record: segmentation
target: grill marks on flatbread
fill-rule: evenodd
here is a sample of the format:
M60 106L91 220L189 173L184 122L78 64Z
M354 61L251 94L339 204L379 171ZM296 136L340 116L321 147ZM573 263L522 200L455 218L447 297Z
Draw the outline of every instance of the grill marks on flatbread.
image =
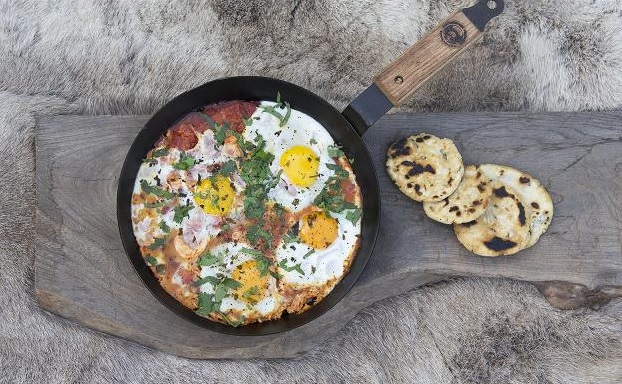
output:
M492 193L490 197L490 203L482 215L473 221L467 223L454 225L454 230L458 239L467 249L481 256L494 256L511 255L523 249L528 243L530 239L530 229L527 219L525 207L515 191L499 182L494 182L492 188Z
M492 164L484 164L479 167L482 171L489 179L500 182L514 190L527 209L527 219L530 229L530 241L526 244L525 248L532 246L536 243L542 234L546 232L551 222L554 210L552 200L549 193L539 181L528 174L510 167Z
M456 190L464 172L464 168L461 156L453 142L448 139L442 139L426 133L422 133L395 141L389 148L386 165L388 173L394 182L403 193L415 201L440 201L452 194Z
M477 166L469 165L465 169L463 177L455 191L449 196L443 200L438 202L424 202L423 207L427 216L439 222L446 224L464 223L472 221L476 219L483 214L488 205L492 189L488 179Z
M551 223L553 212L553 203L549 194L539 181L527 174L510 167L492 164L463 166L461 156L452 141L422 133L398 140L389 147L386 165L389 175L401 191L412 199L423 203L425 213L431 218L442 223L454 225L454 231L460 243L472 252L482 256L495 256L512 255L535 244Z

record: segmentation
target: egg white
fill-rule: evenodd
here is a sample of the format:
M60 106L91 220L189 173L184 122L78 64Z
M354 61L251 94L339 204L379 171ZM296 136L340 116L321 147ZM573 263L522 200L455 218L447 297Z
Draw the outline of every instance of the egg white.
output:
M334 242L328 248L316 250L305 258L304 256L313 249L306 244L299 242L285 243L281 242L276 250L277 265L286 260L285 266L289 268L299 263L304 275L295 270L288 271L279 267L278 272L283 276L281 280L284 284L291 284L297 287L306 286L322 286L330 281L339 280L343 275L350 261L348 258L352 253L356 245L361 229L361 219L353 223L345 218L345 212L340 213L330 213L338 222L338 234Z
M304 113L292 109L290 118L284 126L280 128L280 121L274 116L264 111L262 107L275 105L275 102L262 101L252 117L252 124L245 129L244 139L256 143L258 134L266 141L265 149L276 157L270 165L270 169L275 176L281 168L279 163L282 154L290 148L299 145L312 149L319 158L318 176L314 183L308 187L297 186L290 182L285 175L281 175L281 181L267 194L270 199L282 205L293 212L297 212L312 204L314 199L323 189L329 177L333 175L334 171L328 169L326 163L335 164L334 160L328 156L328 147L335 145L333 138L320 123ZM286 113L286 109L277 109L282 115Z
M252 249L252 246L242 243L235 243L231 242L221 244L216 246L208 251L213 255L218 257L223 261L214 265L201 267L200 274L201 278L208 276L220 277L224 276L232 278L232 271L239 265L249 260L254 259L252 255L242 252L243 248ZM276 287L276 279L268 274L268 287L265 291L261 293L261 298L257 303L253 305L242 300L236 299L231 295L226 297L222 300L220 310L225 313L233 309L241 311L243 315L248 316L252 313L258 313L264 316L270 314L279 308L282 299ZM210 294L214 293L214 288L209 282L200 287L201 292Z

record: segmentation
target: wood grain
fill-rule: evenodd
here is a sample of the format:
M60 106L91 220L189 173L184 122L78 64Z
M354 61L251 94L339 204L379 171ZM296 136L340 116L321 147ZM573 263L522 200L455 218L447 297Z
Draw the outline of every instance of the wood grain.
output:
M407 50L374 78L374 82L390 101L393 105L398 106L404 102L422 85L431 77L481 37L481 33L462 12L458 11L444 20L435 28ZM441 37L441 32L448 23L456 23L464 28L466 34L464 42L456 45L450 45L444 42Z
M142 284L123 251L116 226L115 211L117 179L127 148L148 117L144 116L62 116L41 123L37 131L37 208L35 280L36 294L40 307L89 327L177 355L195 358L215 358L290 357L302 354L331 337L361 309L378 300L399 294L419 285L437 281L447 276L494 276L538 282L538 288L562 307L593 306L619 294L622 279L622 112L591 114L467 114L389 115L380 120L365 136L379 175L383 208L380 232L374 255L355 287L339 304L315 321L286 333L257 337L237 337L210 332L176 316L157 301ZM454 139L468 164L489 162L510 165L525 171L542 181L552 194L556 211L551 227L537 245L511 258L483 258L474 256L459 245L451 228L427 219L420 205L406 198L389 180L384 169L385 151L390 142L403 136L422 131Z

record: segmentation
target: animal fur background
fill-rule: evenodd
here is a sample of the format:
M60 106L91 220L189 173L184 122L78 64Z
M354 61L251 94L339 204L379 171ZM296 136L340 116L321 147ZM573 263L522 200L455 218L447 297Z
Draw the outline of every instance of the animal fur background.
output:
M341 108L369 83L372 76L447 14L468 2L428 0L202 1L181 0L89 1L0 0L0 301L0 383L105 382L369 382L616 383L622 382L622 302L613 302L599 311L559 311L551 308L531 285L501 280L458 280L421 289L376 305L356 317L339 336L301 359L274 361L194 361L173 357L85 329L39 310L33 298L34 134L36 118L62 113L105 114L151 113L177 93L225 75L258 74L285 79L311 89ZM402 110L429 111L614 109L622 105L622 3L617 0L552 0L544 1L512 1L481 42L429 84Z

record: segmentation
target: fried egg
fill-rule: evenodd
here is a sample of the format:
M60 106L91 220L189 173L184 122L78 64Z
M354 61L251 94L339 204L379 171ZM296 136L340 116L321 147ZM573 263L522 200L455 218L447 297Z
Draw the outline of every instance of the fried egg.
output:
M329 147L335 146L334 140L322 125L308 115L293 109L287 121L282 127L279 118L265 111L265 108L275 107L275 103L262 101L252 117L252 124L246 128L244 135L245 140L257 143L259 137L266 141L265 150L276 156L270 166L272 173L276 175L280 173L281 177L277 185L268 193L268 197L293 212L298 212L312 204L315 197L320 193L329 177L335 173L326 164L335 164L334 160L328 155ZM276 108L277 113L286 114L285 108Z
M297 289L307 286L322 286L327 285L331 288L347 271L357 249L358 239L361 229L361 223L358 219L354 223L346 218L346 213L332 213L328 215L320 210L314 209L302 216L298 222L294 225L293 236L286 236L276 250L276 257L278 268L278 273L282 275L281 282L285 285Z
M257 252L249 244L229 242L218 245L208 251L209 262L204 263L209 265L202 266L200 274L201 278L206 280L213 276L213 283L207 282L200 286L201 293L215 295L217 290L226 291L218 310L226 314L234 314L236 319L242 316L247 319L268 317L272 314L276 315L280 308L282 302L282 298L277 289L276 279L265 269L253 254ZM226 289L217 287L222 284ZM225 281L225 277L234 281Z

